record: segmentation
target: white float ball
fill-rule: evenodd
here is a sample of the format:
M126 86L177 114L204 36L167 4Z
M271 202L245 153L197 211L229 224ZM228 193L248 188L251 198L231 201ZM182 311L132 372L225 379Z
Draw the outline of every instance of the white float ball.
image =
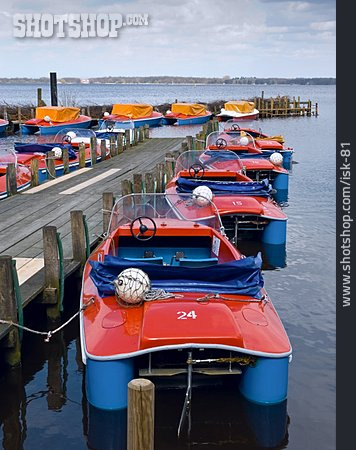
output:
M110 115L109 112L104 112L103 116L106 117L108 117Z
M283 161L283 157L280 153L276 152L274 152L270 157L270 162L274 164L275 165L282 165Z
M143 271L139 269L135 268L129 268L122 271L114 282L116 294L120 300L128 304L135 304L139 303L143 301L146 293L151 289L151 283L149 278L147 274Z
M248 137L244 136L240 138L240 145L244 146L248 145L249 141Z
M166 112L166 114L171 114L172 112L169 108Z
M62 149L59 147L53 147L52 150L54 153L54 157L57 159L61 159L62 157Z
M52 121L51 120L50 116L46 115L45 117L44 115L44 121L48 122Z
M211 201L213 197L213 193L212 193L211 189L206 186L199 186L194 189L192 193L195 203L199 206L207 206Z
M70 131L65 134L68 136L72 139L73 139L77 136L75 132L71 131Z

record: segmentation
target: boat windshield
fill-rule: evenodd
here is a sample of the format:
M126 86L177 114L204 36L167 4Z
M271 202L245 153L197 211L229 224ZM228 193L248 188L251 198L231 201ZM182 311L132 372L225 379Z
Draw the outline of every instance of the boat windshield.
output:
M246 120L242 121L236 118L232 118L234 119L230 119L225 122L219 122L219 128L221 132L224 131L236 131L250 129L255 129L256 125L252 121L248 121Z
M223 228L220 216L214 203L206 197L189 194L167 194L163 193L149 194L142 193L140 194L132 194L122 197L116 201L111 213L110 221L107 236L121 226L129 224L140 217L148 217L154 219L171 219L194 222L200 223L212 228L223 234Z
M209 134L206 140L206 148L212 150L237 149L241 150L253 147L252 148L256 149L255 141L253 137L247 132L242 130L238 130L235 132L229 132L225 131L221 132L213 132Z
M118 127L118 123L114 120L110 119L106 119L101 122L99 129L97 131L101 133L102 132L108 132L121 133L125 132L126 129L134 129L134 122L130 120L125 121L120 123Z
M0 148L0 167L1 171L5 171L8 164L13 163L16 167L17 165L17 156L16 152L12 149L6 149Z
M68 144L68 143L76 145L83 143L87 145L90 144L90 139L95 136L94 130L88 129L65 128L58 132L55 136L53 142L61 144Z
M243 165L239 157L234 152L227 150L191 150L183 153L177 158L175 166L175 176L178 176L181 171L189 171L192 177L196 176L201 178L203 176L203 172L207 169L214 170L221 170L221 161L229 161L228 170L234 172L239 172L243 170ZM201 174L197 173L201 171Z

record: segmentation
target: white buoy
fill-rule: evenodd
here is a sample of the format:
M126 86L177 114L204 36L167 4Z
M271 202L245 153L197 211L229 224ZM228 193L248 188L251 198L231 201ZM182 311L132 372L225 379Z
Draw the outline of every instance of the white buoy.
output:
M194 189L192 193L194 201L198 206L207 206L211 201L213 197L213 194L210 188L206 186L199 186Z
M48 122L52 121L51 120L50 116L46 115L45 117L44 115L44 121Z
M53 147L52 150L54 153L55 160L56 159L62 159L62 149L59 147Z
M169 108L166 112L166 114L171 114L172 112Z
M247 146L249 142L249 141L248 137L244 136L240 138L240 145L245 146Z
M139 269L135 268L129 268L122 271L114 282L116 294L120 300L128 304L136 304L141 302L144 300L145 294L149 292L151 288L151 283L149 278L147 274L143 271Z
M275 165L279 165L278 166L282 165L283 161L283 157L280 153L276 152L272 153L269 159L271 160L269 161Z
M109 112L104 112L103 116L106 117L108 117L110 115Z

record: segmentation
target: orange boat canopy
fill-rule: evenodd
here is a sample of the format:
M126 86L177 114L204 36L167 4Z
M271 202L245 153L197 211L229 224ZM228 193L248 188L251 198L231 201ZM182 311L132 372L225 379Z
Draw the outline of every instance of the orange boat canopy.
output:
M226 111L233 111L239 113L250 113L254 111L255 106L254 102L242 101L230 101L224 104L224 106Z
M72 121L78 118L80 114L80 108L71 107L49 106L44 107L36 107L36 119L43 119L47 116L49 116L52 122L59 122L59 123Z
M181 114L189 116L193 116L204 115L206 114L206 108L205 106L201 104L189 103L173 103L171 106L171 112L177 114Z
M125 116L134 119L146 117L151 117L153 110L153 106L146 104L114 104L111 113L113 115Z

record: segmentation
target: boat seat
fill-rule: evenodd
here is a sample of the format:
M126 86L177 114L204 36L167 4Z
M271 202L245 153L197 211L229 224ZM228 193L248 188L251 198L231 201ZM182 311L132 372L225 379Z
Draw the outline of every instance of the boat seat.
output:
M212 258L200 258L196 259L190 258L183 258L179 259L179 264L181 267L196 268L202 267L207 267L215 265L218 263L218 258L214 257Z
M160 265L163 265L163 257L159 257L153 256L155 257L151 257L133 258L125 257L126 260L131 261L139 262L143 262Z

